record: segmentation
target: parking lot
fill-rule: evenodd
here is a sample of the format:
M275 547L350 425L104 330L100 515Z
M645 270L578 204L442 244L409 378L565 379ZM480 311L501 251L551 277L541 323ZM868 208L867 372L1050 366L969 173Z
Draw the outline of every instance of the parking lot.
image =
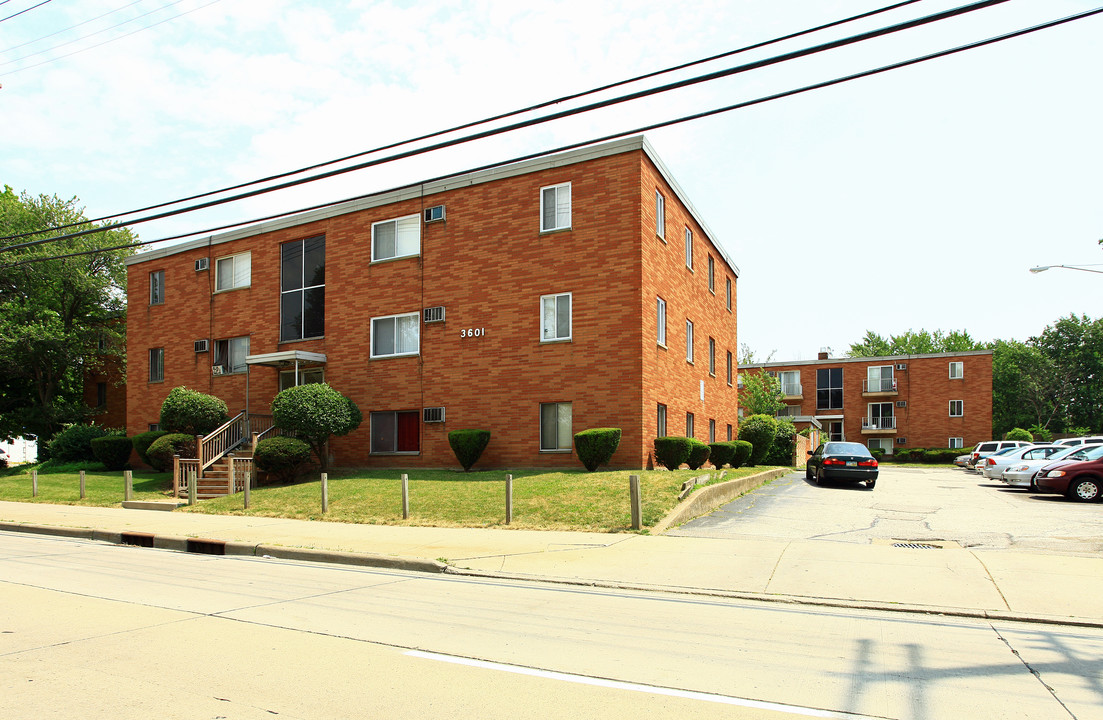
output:
M882 465L876 488L871 491L858 484L829 483L822 487L805 480L803 471L791 473L667 534L700 537L728 537L751 536L868 544L907 541L953 543L967 548L1014 549L1085 555L1103 552L1103 504L1072 502L1060 496L1017 490L960 468L904 468Z

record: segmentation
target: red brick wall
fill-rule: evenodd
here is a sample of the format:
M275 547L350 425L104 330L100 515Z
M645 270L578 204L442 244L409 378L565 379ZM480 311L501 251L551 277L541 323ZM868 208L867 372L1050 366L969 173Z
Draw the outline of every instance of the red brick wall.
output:
M119 360L114 357L104 357L101 366L94 371L86 372L84 376L83 402L94 411L93 421L98 425L109 428L124 428L127 424L127 392L125 376ZM106 389L106 404L100 408L97 385L104 382Z

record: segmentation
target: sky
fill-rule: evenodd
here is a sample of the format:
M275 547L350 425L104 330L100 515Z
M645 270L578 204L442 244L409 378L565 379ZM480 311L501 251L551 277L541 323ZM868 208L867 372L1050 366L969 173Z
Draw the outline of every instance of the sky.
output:
M21 191L79 198L89 217L106 216L320 162L731 50L892 4L889 0L701 0L690 5L656 1L330 0L84 0L78 3L12 0L0 6L0 183ZM967 330L976 340L1027 339L1068 313L1100 316L1103 276L1059 268L1032 275L1031 266L1066 264L1103 266L1103 92L1103 14L976 50L650 132L648 139L741 273L737 286L738 338L760 360L813 360L822 348L839 357L870 330L886 336L912 330ZM980 40L1094 8L1103 0L1011 0L991 8L852 46L244 201L134 227L142 240L152 240L388 188L769 95ZM925 0L863 21L664 76L665 81L682 79L966 4Z

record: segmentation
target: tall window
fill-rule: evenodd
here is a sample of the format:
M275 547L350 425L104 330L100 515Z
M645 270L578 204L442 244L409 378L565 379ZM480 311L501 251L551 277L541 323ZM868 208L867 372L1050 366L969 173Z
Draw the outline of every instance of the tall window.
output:
M148 377L150 382L159 382L164 380L164 348L154 348L149 350L149 370Z
M569 229L572 223L571 210L571 183L567 183L559 185L541 188L541 231Z
M541 296L541 342L548 342L570 340L572 336L571 307L572 303L571 292L552 295Z
M232 289L247 287L251 285L251 253L248 252L216 259L216 291L222 291Z
M872 429L891 429L895 428L895 419L893 416L893 403L887 402L885 403L870 403L867 405L868 411L866 426Z
M420 241L421 217L417 214L372 224L372 262L402 257L415 256L420 254Z
M731 278L726 278L726 307L729 312L732 310L732 283Z
M657 406L657 420L656 431L657 437L667 437L667 409L666 405L659 403Z
M107 382L97 382L96 386L97 394L97 407L102 408L106 407L107 401Z
M730 387L732 385L733 369L733 356L731 351L727 351L726 358L726 377L727 383Z
M281 342L324 336L325 284L325 236L311 238L284 243L281 247Z
M419 411L386 411L384 412L371 412L370 417L370 453L416 453L420 451L419 438Z
M540 408L540 450L549 452L562 451L569 451L572 446L572 403L541 403Z
M658 345L666 347L666 302L661 297L657 299L657 341Z
M709 443L716 443L716 423L715 419L709 419Z
M963 417L963 400L949 400L949 417Z
M959 379L963 378L963 362L957 361L959 362L949 362L949 379Z
M726 441L733 441L733 428L731 424L726 424Z
M708 281L708 288L710 292L715 292L715 266L713 257L710 253L708 257L707 269Z
M686 267L692 270L693 268L693 254L692 249L693 241L692 230L686 226L685 231L685 257Z
M686 324L686 356L687 362L693 363L693 322L687 319Z
M694 416L692 412L687 412L686 417L686 434L685 436L690 438L694 437Z
M710 376L715 376L715 340L710 337L709 340L709 372Z
M163 304L165 300L165 277L163 269L150 273L150 297L149 304L154 305Z
M665 197L656 189L656 235L665 241Z
M831 368L829 369L817 369L817 409L843 409L843 373L842 368Z
M220 373L225 374L245 372L246 366L245 359L249 352L249 337L242 337L220 340L216 340L214 344L214 352L213 365L223 368Z
M371 336L371 358L417 355L419 350L420 312L382 317L372 319Z
M795 396L803 394L800 382L800 371L781 371L779 375L780 388L783 395L788 396Z
M888 392L896 389L892 365L886 365L884 366L873 366L867 368L867 380L866 384L868 392Z

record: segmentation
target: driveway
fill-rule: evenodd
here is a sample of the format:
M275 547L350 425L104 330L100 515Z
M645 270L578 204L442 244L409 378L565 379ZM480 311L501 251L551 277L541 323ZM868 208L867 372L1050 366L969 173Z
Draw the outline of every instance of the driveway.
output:
M731 538L749 536L867 544L891 543L895 541L941 542L986 549L1025 549L1074 554L1095 554L1103 551L1103 537L1100 532L1103 505L1075 503L1061 497L1015 490L959 468L898 468L882 465L876 488L871 491L858 484L833 483L821 487L805 480L803 470L780 478L706 515L667 532L671 535Z

